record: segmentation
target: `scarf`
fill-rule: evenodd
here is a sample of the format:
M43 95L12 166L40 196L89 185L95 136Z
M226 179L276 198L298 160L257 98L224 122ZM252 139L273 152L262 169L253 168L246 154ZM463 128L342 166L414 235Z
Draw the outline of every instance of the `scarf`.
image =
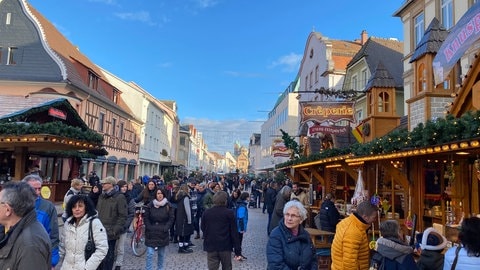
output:
M165 198L164 198L160 201L159 201L156 199L153 200L153 206L156 208L158 208L167 204L168 200Z

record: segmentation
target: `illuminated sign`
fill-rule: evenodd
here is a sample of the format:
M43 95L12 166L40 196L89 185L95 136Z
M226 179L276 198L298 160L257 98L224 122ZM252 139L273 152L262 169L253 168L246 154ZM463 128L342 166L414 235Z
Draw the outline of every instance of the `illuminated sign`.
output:
M55 108L49 108L48 113L51 116L65 120L66 120L67 117L66 113L62 111Z
M303 123L310 120L314 120L321 123L327 121L338 122L344 120L354 122L354 113L353 102L300 102L301 110L301 122Z

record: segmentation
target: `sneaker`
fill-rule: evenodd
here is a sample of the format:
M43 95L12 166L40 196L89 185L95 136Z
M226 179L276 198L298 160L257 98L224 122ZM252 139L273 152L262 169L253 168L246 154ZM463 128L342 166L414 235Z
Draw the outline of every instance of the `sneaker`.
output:
M188 245L188 247L195 247L196 245L191 242L189 242Z

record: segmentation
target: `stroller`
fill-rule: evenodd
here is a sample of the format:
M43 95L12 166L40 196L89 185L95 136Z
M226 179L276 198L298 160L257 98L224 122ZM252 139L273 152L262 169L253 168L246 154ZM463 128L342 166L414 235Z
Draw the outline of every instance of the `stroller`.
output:
M257 208L257 199L254 194L251 194L249 200L248 204L248 208L253 207L253 208Z

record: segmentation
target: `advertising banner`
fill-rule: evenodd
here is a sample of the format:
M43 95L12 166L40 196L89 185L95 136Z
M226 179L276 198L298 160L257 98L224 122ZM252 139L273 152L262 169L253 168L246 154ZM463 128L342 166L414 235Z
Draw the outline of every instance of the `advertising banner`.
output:
M435 85L442 83L447 77L450 72L457 62L471 46L476 41L480 38L480 2L477 2L462 16L456 25L452 27L449 31L450 32L437 53L432 64L433 68Z

